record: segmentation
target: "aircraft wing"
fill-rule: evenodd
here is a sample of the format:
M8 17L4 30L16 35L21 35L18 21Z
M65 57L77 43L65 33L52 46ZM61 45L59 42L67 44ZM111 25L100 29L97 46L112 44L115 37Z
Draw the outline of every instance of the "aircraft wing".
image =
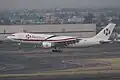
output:
M74 39L70 40L66 40L57 42L54 42L54 46L55 46L58 47L56 46L62 47L66 47L71 44L75 44L79 42L81 39Z

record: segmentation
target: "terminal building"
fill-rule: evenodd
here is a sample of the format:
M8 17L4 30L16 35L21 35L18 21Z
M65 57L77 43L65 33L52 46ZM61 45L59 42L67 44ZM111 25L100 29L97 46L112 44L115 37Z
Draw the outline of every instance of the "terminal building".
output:
M71 36L75 36L83 38L95 36L96 34L96 24L58 24L60 25L56 24L52 25L52 24L50 25L0 25L0 40L6 40L6 36L13 34L11 33L24 32L34 33L45 34L55 34L60 35Z

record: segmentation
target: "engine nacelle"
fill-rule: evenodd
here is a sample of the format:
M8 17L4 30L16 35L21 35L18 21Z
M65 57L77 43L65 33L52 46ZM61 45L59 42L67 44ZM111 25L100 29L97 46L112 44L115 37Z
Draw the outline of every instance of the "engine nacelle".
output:
M44 48L48 48L52 47L52 43L48 42L42 42L42 47Z

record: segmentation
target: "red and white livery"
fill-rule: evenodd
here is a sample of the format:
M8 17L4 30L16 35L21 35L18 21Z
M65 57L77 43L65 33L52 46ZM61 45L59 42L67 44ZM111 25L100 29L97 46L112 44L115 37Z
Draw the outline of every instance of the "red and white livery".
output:
M52 35L48 34L42 34L26 33L18 33L12 34L12 35L7 37L7 39L17 42L24 43L28 43L39 44L41 47L46 48L54 48L53 51L54 52L59 51L59 52L61 51L60 48L63 47L75 46L82 47L95 45L104 43L109 42L111 41L109 40L108 40L111 35L116 24L112 23L109 24L103 29L95 36L90 38L80 38L69 36Z

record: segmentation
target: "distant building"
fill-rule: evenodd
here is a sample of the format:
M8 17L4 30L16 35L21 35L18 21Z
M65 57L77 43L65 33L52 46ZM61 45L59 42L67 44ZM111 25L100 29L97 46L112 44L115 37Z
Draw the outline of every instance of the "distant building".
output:
M91 37L96 35L96 24L66 24L54 25L50 24L52 25L8 25L10 26L6 25L1 25L0 28L0 35L1 33L0 38L2 40L4 40L6 35L10 35L10 33L13 34L11 33L22 32L30 32L35 33L50 34L56 34L70 36L86 37ZM5 35L2 34L4 33Z

